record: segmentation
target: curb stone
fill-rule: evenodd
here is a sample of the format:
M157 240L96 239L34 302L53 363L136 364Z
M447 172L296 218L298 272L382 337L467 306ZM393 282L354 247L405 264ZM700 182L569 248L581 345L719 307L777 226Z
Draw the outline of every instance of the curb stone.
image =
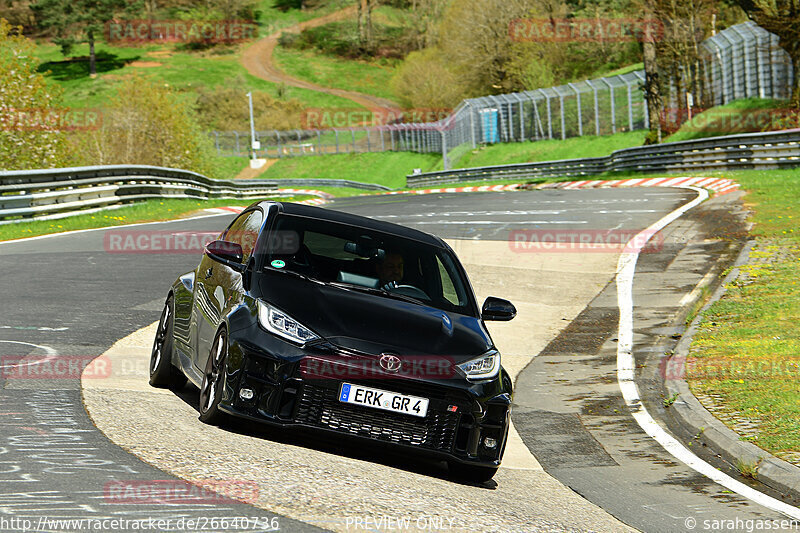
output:
M795 499L800 498L800 468L774 456L750 442L742 441L740 435L726 426L707 410L692 393L685 379L684 364L692 341L702 317L702 312L722 297L726 291L726 285L736 279L739 274L739 267L748 262L750 252L756 241L748 241L741 251L731 270L718 286L709 301L705 304L682 336L667 364L668 368L664 385L668 397L678 396L670 409L677 422L699 439L702 434L702 439L727 462L736 468L738 462L756 465L756 478L759 482Z

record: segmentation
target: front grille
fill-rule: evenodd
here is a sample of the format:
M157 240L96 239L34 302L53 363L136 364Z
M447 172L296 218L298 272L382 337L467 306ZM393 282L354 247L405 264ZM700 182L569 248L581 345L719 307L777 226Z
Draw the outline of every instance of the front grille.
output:
M429 405L428 414L423 418L418 418L407 415L338 402L338 390L311 385L306 382L303 386L296 417L297 422L378 440L413 445L432 449L449 451L452 447L458 418L456 413L433 411L433 405Z

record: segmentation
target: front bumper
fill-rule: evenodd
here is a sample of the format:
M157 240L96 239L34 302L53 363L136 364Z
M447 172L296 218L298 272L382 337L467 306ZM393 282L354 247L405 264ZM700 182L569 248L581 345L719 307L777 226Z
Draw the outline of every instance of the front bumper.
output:
M276 350L281 356L246 342L237 342L232 338L225 389L220 408L229 414L266 423L307 428L373 442L457 462L496 467L501 461L509 425L511 402L510 380L504 370L493 380L471 383L462 378L427 380L400 378L392 375L353 379L310 376L302 371L303 361L314 357L293 346ZM429 405L426 417L419 417L340 402L337 397L343 381L379 389L428 398ZM251 399L244 400L238 392L244 388L254 391ZM339 360L338 364L347 366L347 361ZM348 376L347 371L337 375Z

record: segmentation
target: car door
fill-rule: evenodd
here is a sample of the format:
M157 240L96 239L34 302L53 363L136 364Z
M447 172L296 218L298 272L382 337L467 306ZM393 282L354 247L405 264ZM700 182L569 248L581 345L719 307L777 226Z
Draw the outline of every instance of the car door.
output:
M194 336L196 349L193 358L194 366L198 369L204 368L213 341L220 324L233 304L242 294L242 274L204 254L196 274L192 324L195 329ZM241 245L244 253L243 260L245 264L251 259L256 238L263 216L259 208L244 211L227 229L220 238Z

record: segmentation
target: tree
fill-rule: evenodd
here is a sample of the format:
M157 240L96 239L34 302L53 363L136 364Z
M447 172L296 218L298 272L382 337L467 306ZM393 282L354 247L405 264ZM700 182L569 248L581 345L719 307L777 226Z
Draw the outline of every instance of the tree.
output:
M444 109L454 107L465 95L466 88L461 80L443 63L440 52L434 48L428 48L423 50L410 53L399 69L392 81L392 87L407 107L419 109Z
M63 132L59 129L57 104L60 94L58 87L49 87L43 75L37 72L37 62L34 55L34 44L21 35L21 27L13 27L4 19L0 18L0 102L0 168L5 170L59 167L68 161L68 155Z
M374 40L373 38L374 34L372 20L372 12L378 3L378 0L356 0L357 6L357 15L359 38L359 42L362 48L369 51L373 50Z
M55 35L54 42L61 46L63 55L69 55L73 46L78 43L89 43L89 72L92 77L96 76L95 40L103 33L106 24L122 11L132 13L139 9L139 2L129 3L125 0L38 0L31 6L34 11L39 25L43 28L53 31Z
M437 27L447 4L447 0L412 0L409 13L409 24L414 42L414 46L418 51L436 42L437 38Z
M645 81L643 89L649 118L650 133L647 139L647 143L661 143L662 139L662 131L661 120L663 108L661 94L661 85L656 50L656 46L652 36L646 36L642 43L643 49L643 59L645 74Z
M738 0L740 6L751 19L764 29L777 35L780 39L780 45L790 56L793 67L791 106L800 110L800 23L800 0Z
M445 11L438 35L438 46L442 53L444 63L464 81L472 95L507 92L516 88L514 79L509 76L509 67L512 61L514 51L520 48L512 46L512 39L509 33L509 26L513 19L527 17L535 6L532 0L460 0L450 4ZM531 45L536 43L521 43L525 45Z

